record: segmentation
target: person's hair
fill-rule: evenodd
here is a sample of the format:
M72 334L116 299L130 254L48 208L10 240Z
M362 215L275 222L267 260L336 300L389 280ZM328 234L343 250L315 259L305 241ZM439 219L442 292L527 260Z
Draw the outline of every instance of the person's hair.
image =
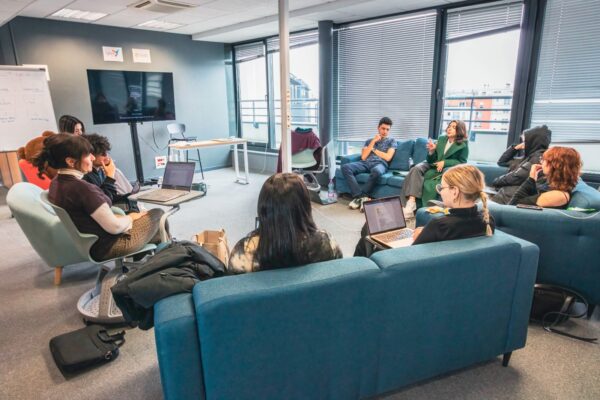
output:
M577 151L573 148L556 146L549 149L544 152L542 157L548 167L549 171L547 175L547 180L550 187L555 190L570 192L577 184L582 165L581 157Z
M75 130L75 126L78 124L81 124L82 132L85 133L85 127L82 121L75 117L70 115L62 115L59 119L59 133L68 133L73 134Z
M82 136L90 143L93 148L93 155L105 155L111 150L111 146L109 141L107 137L103 136L93 133L89 134L83 134Z
M381 118L378 124L378 127L384 124L387 125L392 126L392 120L388 117L384 117L382 118Z
M461 120L453 120L448 123L448 127L449 127L451 123L455 122L456 124L456 132L455 141L456 143L460 143L464 142L467 138L467 130L465 122Z
M260 270L264 270L296 266L310 263L309 255L301 245L302 241L307 240L317 229L312 217L312 210L308 191L302 179L299 175L291 173L278 173L268 178L263 185L259 195L257 208L259 225L249 236L258 235L259 240L255 255L257 258Z
M72 158L77 160L75 166L78 169L82 158L92 153L93 149L90 143L82 137L65 133L61 133L47 137L44 141L44 149L32 163L38 168L38 176L41 176L47 166L57 169L62 168L69 168L65 158Z
M484 192L485 182L483 173L479 169L474 166L466 164L461 164L450 168L443 173L443 178L449 187L456 187L465 199L471 201L475 201L480 198L482 202L483 219L486 224L486 235L490 237L493 233L490 224L490 217L488 207L488 201L486 193Z

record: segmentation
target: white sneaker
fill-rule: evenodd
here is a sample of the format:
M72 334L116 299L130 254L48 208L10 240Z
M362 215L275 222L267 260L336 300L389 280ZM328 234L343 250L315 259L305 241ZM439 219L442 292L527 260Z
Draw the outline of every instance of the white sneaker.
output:
M404 217L407 218L412 218L414 217L414 213L416 210L416 203L412 201L409 201L403 209Z
M365 196L361 198L360 199L360 208L359 206L360 212L364 213L364 205L363 207L364 202L371 200L371 198Z
M354 198L349 204L349 208L353 210L354 210L358 209L361 205L361 198L357 197L358 198Z

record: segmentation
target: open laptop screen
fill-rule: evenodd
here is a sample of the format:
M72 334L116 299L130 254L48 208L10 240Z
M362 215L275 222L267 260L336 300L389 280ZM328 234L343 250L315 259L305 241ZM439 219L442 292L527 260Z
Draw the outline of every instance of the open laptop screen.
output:
M402 208L400 197L389 197L369 201L364 203L363 204L369 232L372 235L388 231L405 228L406 224Z
M190 190L193 181L195 166L195 162L168 162L164 174L162 188L169 189L186 190Z

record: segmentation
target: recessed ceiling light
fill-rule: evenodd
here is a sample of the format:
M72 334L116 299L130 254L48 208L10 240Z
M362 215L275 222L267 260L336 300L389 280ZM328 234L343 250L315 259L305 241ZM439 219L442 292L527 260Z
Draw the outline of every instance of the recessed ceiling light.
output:
M150 20L145 22L138 25L137 26L139 27L143 27L155 29L160 30L169 30L177 28L183 26L182 24L172 23L162 21L154 20Z
M108 15L105 13L84 11L80 10L76 10L64 8L52 14L51 16L56 17L72 19L76 19L90 21L95 21Z

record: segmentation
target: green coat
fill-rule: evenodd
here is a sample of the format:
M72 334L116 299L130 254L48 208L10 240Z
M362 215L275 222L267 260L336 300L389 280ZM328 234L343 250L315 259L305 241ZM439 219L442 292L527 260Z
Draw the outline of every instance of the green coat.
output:
M424 176L423 194L421 200L423 206L427 206L427 202L437 198L438 194L435 189L436 184L441 183L441 176L444 171L453 166L467 162L468 154L468 142L466 140L461 143L453 143L444 155L444 150L448 140L447 135L441 135L438 140L436 150L433 154L427 156L427 162L431 164L432 168L427 171ZM440 174L433 163L444 160L444 169Z

